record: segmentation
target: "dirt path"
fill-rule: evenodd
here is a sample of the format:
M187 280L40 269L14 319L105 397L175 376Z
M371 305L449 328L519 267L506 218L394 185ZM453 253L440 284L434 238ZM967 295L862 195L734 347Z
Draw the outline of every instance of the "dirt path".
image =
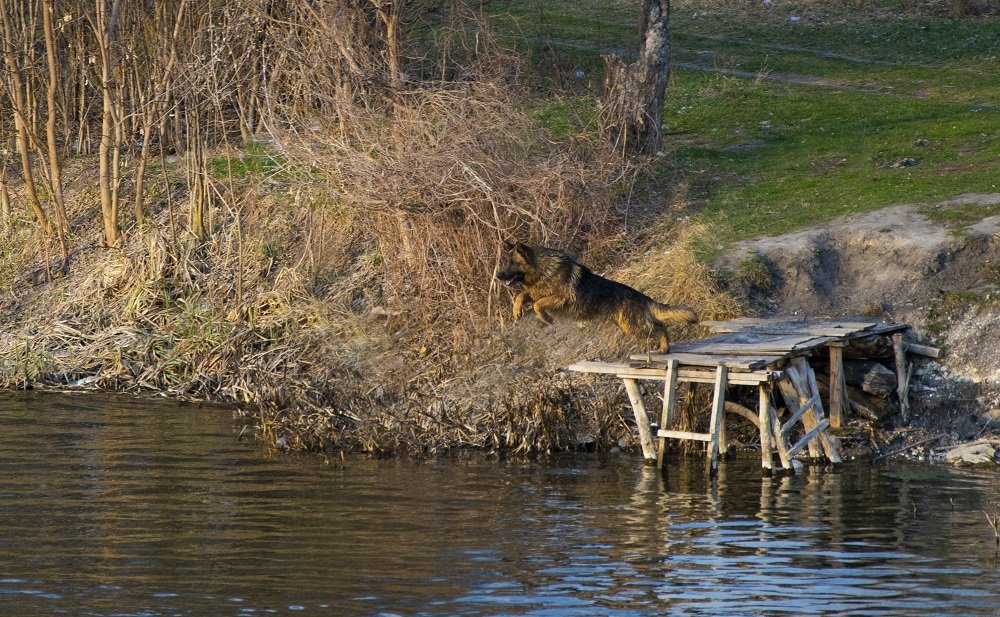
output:
M754 41L730 38L720 35L693 33L688 32L684 35L697 39L701 39L731 44L744 45L761 49L774 50L811 55L827 59L841 60L858 64L939 70L943 69L956 70L978 74L983 72L965 67L953 67L942 64L932 64L883 60L831 51L784 44L770 43L761 43Z
M767 70L749 71L690 61L673 60L671 65L676 68L723 75L747 79L759 79L773 82L860 92L888 94L922 99L927 97L922 91L898 92L892 85L869 81L862 83L848 80L793 73L777 72ZM690 36L721 42L732 43L790 52L807 54L825 58L844 60L858 64L905 67L932 70L956 70L982 75L981 71L943 66L879 60L824 50L818 50L789 45L756 43L739 39L731 39L718 35L695 34ZM547 38L545 43L554 47L588 51L604 55L619 55L626 58L638 58L638 52L614 47L602 47L575 40ZM697 54L712 56L726 55L714 50L690 50ZM984 107L993 107L993 102L976 103Z

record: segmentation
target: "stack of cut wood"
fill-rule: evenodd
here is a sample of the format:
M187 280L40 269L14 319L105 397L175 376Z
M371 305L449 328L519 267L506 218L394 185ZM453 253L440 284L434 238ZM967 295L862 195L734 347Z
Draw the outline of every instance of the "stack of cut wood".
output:
M856 415L880 423L900 412L894 354L891 340L885 336L873 336L853 341L844 350L843 369L851 411ZM937 358L940 351L934 348L907 342L904 346L908 352ZM828 400L829 394L829 370L825 367L817 367L817 380L823 397Z
M897 385L896 373L876 360L862 360L844 358L844 373L851 410L854 414L876 422L880 422L899 412L898 402L893 398ZM829 398L829 372L820 370L816 376L823 398Z

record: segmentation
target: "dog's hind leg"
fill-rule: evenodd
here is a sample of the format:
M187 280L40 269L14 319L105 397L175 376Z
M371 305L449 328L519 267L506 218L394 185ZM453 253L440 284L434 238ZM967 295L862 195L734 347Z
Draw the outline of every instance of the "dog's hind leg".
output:
M658 351L661 353L669 353L669 340L665 332L661 332L659 336L659 347Z
M541 321L547 325L553 323L553 318L548 310L561 307L564 303L563 299L557 296L548 296L543 298L534 300L533 305L534 311Z

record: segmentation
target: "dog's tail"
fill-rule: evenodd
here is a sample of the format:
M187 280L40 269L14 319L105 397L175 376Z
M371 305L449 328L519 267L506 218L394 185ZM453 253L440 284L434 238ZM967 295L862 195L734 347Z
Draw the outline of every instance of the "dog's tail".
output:
M694 311L687 307L666 305L654 302L651 306L651 312L657 320L662 321L676 323L697 323L699 320L697 315Z

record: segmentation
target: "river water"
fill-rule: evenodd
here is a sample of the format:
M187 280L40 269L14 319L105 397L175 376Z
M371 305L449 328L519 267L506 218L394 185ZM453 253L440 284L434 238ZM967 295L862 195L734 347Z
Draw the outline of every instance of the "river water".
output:
M27 393L0 397L0 616L65 615L149 616L170 615L580 615L638 616L649 615L1000 615L1000 572L994 534L983 513L1000 514L1000 473L935 467L846 464L836 471L810 467L797 477L763 478L755 460L728 461L715 479L707 478L700 460L673 464L665 479L632 456L579 456L526 465L474 459L429 462L349 460L327 463L316 456L274 456L237 439L229 412L118 397Z

